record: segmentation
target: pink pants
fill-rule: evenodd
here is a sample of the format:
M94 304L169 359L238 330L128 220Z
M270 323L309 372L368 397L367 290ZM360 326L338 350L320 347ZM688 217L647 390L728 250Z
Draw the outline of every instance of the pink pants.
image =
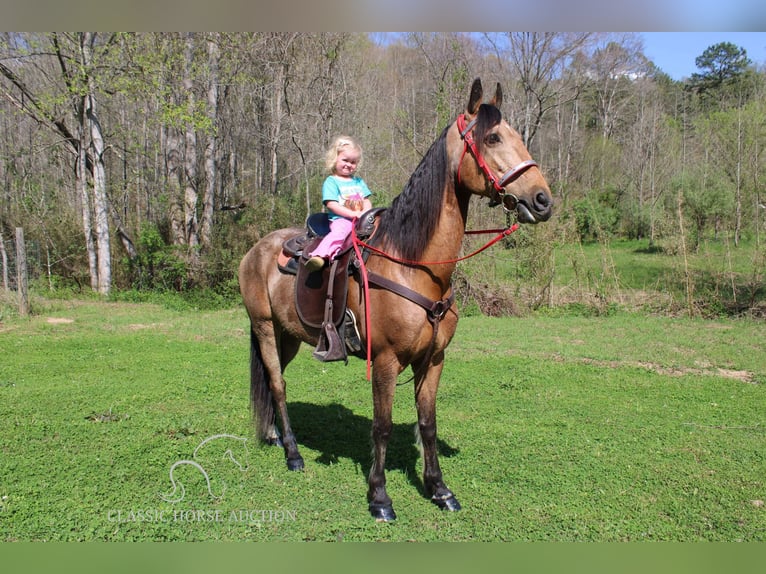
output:
M352 221L340 217L330 221L330 231L310 254L311 257L318 256L328 259L334 258L340 250L342 246L352 229Z

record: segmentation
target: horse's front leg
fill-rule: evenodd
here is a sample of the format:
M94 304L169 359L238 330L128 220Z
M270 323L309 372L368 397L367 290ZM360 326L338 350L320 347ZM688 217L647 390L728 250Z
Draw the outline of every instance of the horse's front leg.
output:
M415 380L415 394L418 416L418 430L421 442L424 467L423 479L426 494L431 497L432 502L441 508L456 512L462 508L457 499L444 482L438 459L437 447L436 396L443 365L443 351L433 357L430 365L421 376ZM419 367L416 372L422 371Z
M368 478L368 491L367 498L371 515L378 521L391 521L396 519L396 515L393 509L392 501L386 491L385 463L387 447L392 431L392 409L396 380L397 371L389 365L384 366L379 356L375 361L373 373L373 415L372 434L374 459Z

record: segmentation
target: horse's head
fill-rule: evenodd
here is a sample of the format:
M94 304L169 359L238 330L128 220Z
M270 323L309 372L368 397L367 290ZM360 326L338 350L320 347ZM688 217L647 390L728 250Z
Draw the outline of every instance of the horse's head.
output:
M468 104L464 113L460 115L454 125L453 139L459 138L463 141L454 146L459 157L455 157L458 184L472 193L490 198L490 205L502 205L506 211L516 212L519 222L532 224L548 220L552 213L553 200L547 182L525 146L520 135L503 119L499 109L502 102L502 90L498 82L495 94L489 103L482 103L483 88L478 77L473 84Z

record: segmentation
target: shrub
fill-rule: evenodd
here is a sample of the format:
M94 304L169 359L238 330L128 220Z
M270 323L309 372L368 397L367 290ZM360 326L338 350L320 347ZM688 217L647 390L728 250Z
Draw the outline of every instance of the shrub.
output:
M175 248L166 244L158 228L152 225L143 229L140 234L137 245L138 256L128 262L131 288L139 290L149 289L170 290L180 291L190 287L187 265L183 258L177 252Z

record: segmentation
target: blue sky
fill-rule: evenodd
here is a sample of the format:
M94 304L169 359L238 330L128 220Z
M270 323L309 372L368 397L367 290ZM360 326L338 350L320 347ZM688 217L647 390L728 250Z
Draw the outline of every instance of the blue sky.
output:
M641 32L644 42L644 54L667 74L677 81L699 71L695 64L695 59L703 53L706 48L721 42L730 42L745 49L750 60L759 65L766 63L766 32Z

